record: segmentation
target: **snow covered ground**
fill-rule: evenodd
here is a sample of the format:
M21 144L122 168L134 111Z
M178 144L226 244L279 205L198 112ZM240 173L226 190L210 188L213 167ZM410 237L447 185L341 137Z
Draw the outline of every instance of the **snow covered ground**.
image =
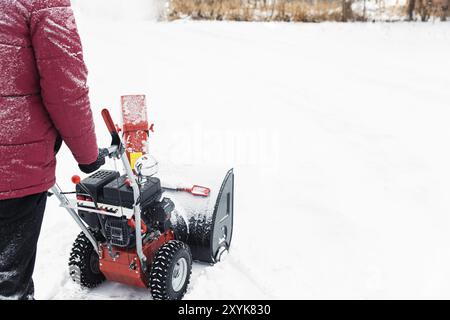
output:
M80 16L78 20L90 73L91 96L100 144L107 145L109 140L99 111L107 105L118 120L120 94L148 94L151 120L157 125L149 147L160 161L173 164L234 166L236 171L235 231L232 250L228 260L216 266L195 265L187 299L376 298L450 298L450 89L450 27L448 23L424 24L289 24L186 22L160 23L141 21L104 21ZM69 280L67 264L71 244L80 230L65 211L57 206L56 199L50 199L40 242L35 277L37 299L151 299L148 292L109 282L92 291L82 290ZM65 147L59 156L58 178L62 186L70 187L70 177L79 170Z

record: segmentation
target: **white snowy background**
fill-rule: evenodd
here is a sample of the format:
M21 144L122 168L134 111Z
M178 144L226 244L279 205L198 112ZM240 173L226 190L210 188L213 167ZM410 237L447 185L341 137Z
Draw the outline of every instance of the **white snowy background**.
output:
M90 74L91 97L100 145L108 145L109 139L99 112L106 105L118 120L121 94L144 94L148 96L150 118L157 130L151 139L150 150L160 161L178 165L205 165L234 167L236 171L235 227L231 254L226 261L213 267L195 264L187 299L436 298L450 298L450 59L450 23L349 24L329 23L318 24L179 22L157 22L159 3L144 1L101 1L73 0ZM150 292L113 283L106 283L91 291L82 290L69 279L67 263L71 245L79 230L64 209L60 209L55 199L50 198L40 241L35 277L37 299L150 299ZM70 152L65 147L58 157L58 181L65 188L70 188L70 176L79 172Z

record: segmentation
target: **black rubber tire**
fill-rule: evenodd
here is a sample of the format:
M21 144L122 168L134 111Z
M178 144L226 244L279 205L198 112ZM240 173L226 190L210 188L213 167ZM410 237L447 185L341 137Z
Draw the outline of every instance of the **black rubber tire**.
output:
M175 236L175 240L181 241L186 243L188 239L188 226L186 222L181 215L176 212L172 214L172 228L174 232Z
M99 259L98 255L95 251L93 246L83 232L81 232L76 239L72 248L69 260L69 265L70 275L74 281L78 283L85 288L94 288L106 280L100 270Z
M151 267L149 281L149 286L152 295L155 300L181 300L184 296L187 290L190 280L192 269L192 256L189 247L184 242L173 240L163 245L156 254ZM172 285L172 277L175 265L182 258L186 259L187 265L187 275L181 290L175 291Z

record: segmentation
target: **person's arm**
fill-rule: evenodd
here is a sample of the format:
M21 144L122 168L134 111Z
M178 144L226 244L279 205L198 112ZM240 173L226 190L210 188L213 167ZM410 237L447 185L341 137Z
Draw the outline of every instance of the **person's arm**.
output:
M40 78L41 93L44 104L54 125L79 164L89 164L95 162L98 156L98 150L95 133L95 129L88 94L89 90L87 84L87 69L83 59L82 46L76 26L73 12L70 6L70 0L37 0L33 2L30 23L31 37Z

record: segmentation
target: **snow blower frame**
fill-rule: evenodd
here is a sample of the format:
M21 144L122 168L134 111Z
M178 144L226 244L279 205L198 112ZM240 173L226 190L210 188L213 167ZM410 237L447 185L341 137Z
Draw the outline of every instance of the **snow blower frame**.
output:
M114 123L107 108L102 111L102 116L112 137L111 147L102 150L99 155L121 161L125 172L122 176L118 170L100 170L82 180L79 176L73 176L72 181L76 186L76 192L64 193L57 184L51 190L78 225L82 231L75 241L72 250L69 263L69 271L72 279L83 287L92 288L107 280L143 288L149 288L154 299L163 300L181 299L187 291L193 260L213 264L219 261L230 248L233 224L234 178L233 169L228 172L219 189L212 195L218 195L211 209L199 207L203 200L211 197L211 189L198 186L190 188L162 188L160 179L153 176L144 176L135 166L138 157L147 154L146 146L149 133L148 129L145 96L124 96L122 101L123 124L125 145L120 137L118 127ZM192 193L187 197L197 198L194 206L189 205L189 210L195 210L188 217L181 215L172 200L184 192ZM132 124L128 123L130 111L136 114L136 110L127 109L127 104L138 108L141 122L132 119ZM70 199L65 195L76 193L76 199ZM183 203L183 196L176 200L177 206Z

